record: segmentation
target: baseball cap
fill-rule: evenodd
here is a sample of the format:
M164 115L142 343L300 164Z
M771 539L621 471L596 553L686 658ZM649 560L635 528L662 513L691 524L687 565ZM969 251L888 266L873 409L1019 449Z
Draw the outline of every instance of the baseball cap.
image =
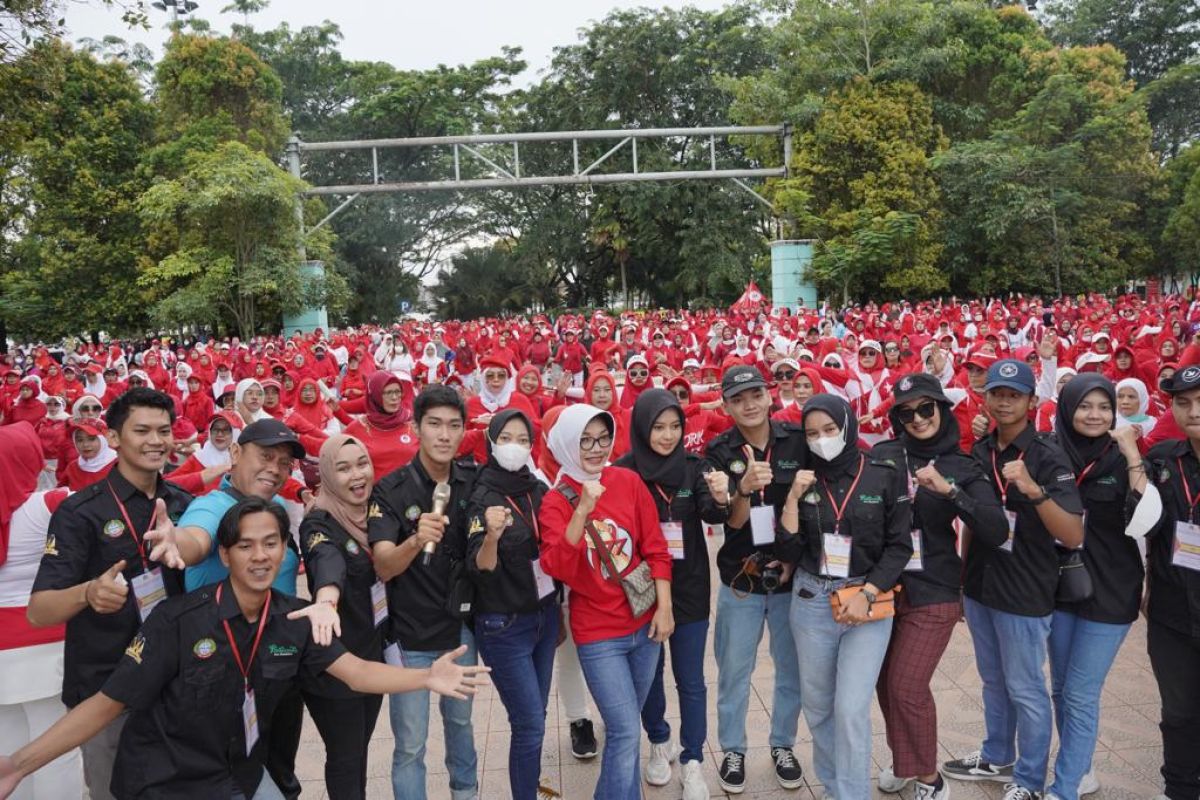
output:
M755 388L766 388L767 384L762 375L756 367L745 365L728 368L722 379L721 388L723 399L728 399L744 391Z
M81 430L92 436L99 436L104 434L107 430L107 425L102 419L71 419L70 426L76 430Z
M985 387L985 391L990 391L997 388L1009 388L1024 394L1034 394L1036 383L1032 369L1024 362L1014 359L1002 359L995 362L988 368Z
M894 387L894 403L898 405L919 398L926 398L950 404L949 400L946 396L939 380L934 376L927 373L913 373L901 377Z
M306 454L303 446L294 432L283 423L274 419L262 419L252 423L244 428L238 440L240 446L253 443L263 447L272 447L280 445L288 445L294 458L303 459Z
M1200 388L1200 366L1192 365L1178 370L1172 377L1161 382L1161 388L1171 394L1177 394Z

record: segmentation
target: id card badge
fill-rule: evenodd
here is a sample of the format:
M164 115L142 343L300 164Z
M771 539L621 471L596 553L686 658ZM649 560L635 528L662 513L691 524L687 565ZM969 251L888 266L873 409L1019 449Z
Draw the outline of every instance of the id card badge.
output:
M541 567L539 558L531 561L531 565L539 600L546 598L555 591L555 585L553 579L547 575Z
M370 596L372 605L374 626L377 626L383 623L387 618L388 614L386 590L385 586L381 581L377 580L372 584L370 591Z
M399 667L405 667L398 643L392 642L385 647L383 653L384 662L390 666Z
M913 553L903 571L914 572L918 572L923 571L923 537L921 529L915 529L911 531L911 540Z
M245 694L242 709L246 747L246 754L248 758L259 738L259 729L254 690L247 686L245 690Z
M682 523L678 521L666 521L659 524L668 546L671 557L675 560L682 560L685 556Z
M1179 567L1192 570L1200 571L1200 525L1179 521L1175 525L1175 535L1172 556L1172 565Z
M131 584L141 621L145 622L152 610L167 597L161 566L155 568L133 578Z
M851 537L833 533L825 533L823 537L824 554L826 563L825 567L827 576L837 578L849 578L849 573L851 546Z
M1005 542L999 548L1009 553L1013 553L1013 545L1017 521L1017 513L1006 509L1005 514L1008 525L1008 536Z
M758 547L772 545L775 541L775 520L774 509L772 505L762 505L750 507L750 524L753 544Z

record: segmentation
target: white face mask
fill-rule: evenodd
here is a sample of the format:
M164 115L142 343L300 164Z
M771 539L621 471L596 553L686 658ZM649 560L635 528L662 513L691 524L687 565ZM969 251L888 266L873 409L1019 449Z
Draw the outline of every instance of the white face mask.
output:
M845 449L845 442L842 434L819 438L810 442L809 445L810 450L819 458L828 462L834 460Z
M492 453L499 465L507 471L514 472L518 471L528 463L531 452L531 448L510 441L509 443L495 444L492 448Z

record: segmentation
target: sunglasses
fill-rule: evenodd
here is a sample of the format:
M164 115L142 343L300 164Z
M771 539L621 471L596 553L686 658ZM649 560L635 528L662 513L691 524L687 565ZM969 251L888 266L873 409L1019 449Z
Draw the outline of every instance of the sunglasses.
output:
M878 355L878 351L873 349L863 349L858 351L858 355L861 357L873 357Z
M775 373L775 378L778 380L790 380L794 379L797 373L792 370L781 370Z
M103 410L101 406L95 405L87 405L79 407L79 411L83 413L92 412L98 413Z
M645 369L639 369L635 370L629 370L628 375L632 378L643 378L649 376L649 371Z
M885 352L890 353L894 353L899 352L899 347L890 346L885 348Z
M923 419L927 420L932 418L936 411L936 403L933 401L927 401L920 404L914 408L910 407L900 407L896 409L896 416L901 423L906 425L912 423L918 415Z
M682 400L686 400L689 396L689 392L683 389L678 389L676 390L672 390L672 394L677 398Z

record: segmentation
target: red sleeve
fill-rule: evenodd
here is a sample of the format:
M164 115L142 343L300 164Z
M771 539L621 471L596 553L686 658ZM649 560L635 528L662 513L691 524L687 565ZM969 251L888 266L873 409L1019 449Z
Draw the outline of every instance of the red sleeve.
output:
M278 494L291 502L303 503L299 493L307 488L304 484L294 478L288 478Z
M573 546L565 539L565 530L574 510L570 503L557 491L549 491L542 501L538 519L541 536L540 555L540 564L546 574L570 585L579 582L581 572L586 573L587 561L581 555L586 546L584 536Z
M49 511L53 514L61 503L71 494L67 489L56 489L47 492L43 497L43 501Z
M845 387L847 383L851 380L851 375L846 369L836 369L824 366L814 362L810 368L815 369L822 378L822 379L841 387Z
M180 474L181 470L177 469L163 477L168 481L191 494L197 496L205 494L205 486L201 472L191 472Z
M339 408L342 412L352 415L359 414L365 414L367 411L365 394L359 397L340 401Z

